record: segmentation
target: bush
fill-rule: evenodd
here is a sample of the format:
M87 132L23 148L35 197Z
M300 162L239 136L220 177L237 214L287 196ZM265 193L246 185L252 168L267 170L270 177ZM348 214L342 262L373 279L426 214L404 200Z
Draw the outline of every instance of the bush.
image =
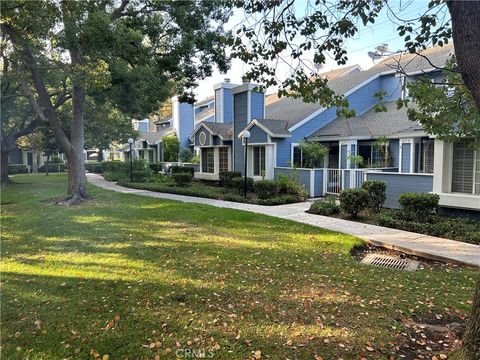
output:
M118 171L114 172L107 171L103 173L103 176L105 180L115 182L122 180L129 180L129 175L124 172L122 172Z
M238 177L242 177L241 172L235 171L224 171L219 173L219 177L220 185L224 187L231 188L232 186L232 179Z
M234 177L231 182L232 184L232 188L237 189L241 195L242 194L243 194L245 177ZM251 192L253 191L254 181L251 177L247 177L247 192Z
M64 161L58 156L52 156L50 160L51 165L52 164L55 164L62 163L63 165Z
M358 213L365 209L368 204L368 194L366 190L353 188L352 189L348 189L341 191L340 196L340 205L342 210L354 217L357 217Z
M176 185L180 186L184 186L190 182L192 180L193 176L191 173L187 172L179 172L181 173L176 173L172 174L172 178L176 184Z
M171 178L161 173L154 173L149 176L148 181L150 183L162 183L164 184L171 183Z
M200 157L198 156L193 156L191 160L190 159L190 163L196 164L200 164Z
M308 213L320 215L328 216L341 213L340 212L340 206L336 204L336 200L334 196L329 196L322 200L318 200L313 203L308 211Z
M403 213L407 218L419 221L424 221L430 217L428 216L434 215L438 212L439 200L439 194L421 193L406 193L400 195L399 199L399 203L401 204Z
M380 211L386 199L386 183L383 181L379 181L369 180L371 181L366 181L362 183L362 188L368 192L368 207L372 209L376 212Z
M102 173L105 171L102 163L98 162L94 161L96 162L85 162L85 170L86 170L93 173Z
M66 168L67 167L63 164L61 163L57 163L55 164L49 164L48 167L48 171L49 173L53 173L64 172ZM44 173L46 170L46 165L43 165L38 168L38 171Z
M103 172L114 172L125 171L129 171L130 167L129 162L127 167L127 163L120 161L106 161L101 163L100 163L102 167ZM133 160L133 164L135 164L137 160Z
M194 172L194 167L188 166L171 166L170 168L170 172L173 176L173 174L182 173L190 173L192 176L193 178Z
M193 157L193 155L192 151L188 148L182 148L180 151L179 155L179 159L181 162L185 162L187 163L191 161Z
M266 199L260 199L254 202L256 203L256 204L268 206L273 206L287 204L291 203L295 203L299 201L299 199L297 196L289 194L282 194L284 195L279 195Z
M278 193L278 186L276 182L271 180L259 180L254 183L253 188L254 186L254 191L260 199L268 199L273 197L277 195Z
M405 218L402 211L389 210L383 211L376 216L375 223L378 225L433 236L447 238L455 240L467 242L480 245L480 221L462 218L454 218L431 215L429 217L429 222L424 222L413 221Z
M157 173L162 172L162 164L158 163L149 163L149 167L150 169L153 173Z
M169 162L178 161L178 159L180 148L180 144L178 139L176 135L168 135L170 136L166 136L162 137L162 140L164 152L164 157L165 161Z
M294 166L291 171L287 174L279 174L276 180L278 185L280 194L289 194L294 195L298 197L298 199L302 200L307 199L308 193L304 185L299 183L299 177L297 169Z
M9 174L15 174L28 173L28 168L26 165L20 164L8 164L8 168Z

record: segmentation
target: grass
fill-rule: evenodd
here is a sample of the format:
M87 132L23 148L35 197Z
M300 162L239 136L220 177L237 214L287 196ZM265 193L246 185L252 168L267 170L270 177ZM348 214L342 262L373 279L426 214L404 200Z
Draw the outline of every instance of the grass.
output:
M272 359L312 359L319 354L325 359L387 358L396 351L395 337L402 329L401 320L413 315L439 314L447 312L462 315L468 313L477 270L433 267L410 273L361 265L350 256L350 251L362 242L356 238L292 222L251 213L116 193L89 186L93 199L77 207L50 206L50 199L64 196L66 175L53 174L48 177L20 175L14 177L15 183L2 188L2 354L5 359L91 359L109 354L109 359L142 359L185 357L186 351L204 351L217 359L246 359L254 355ZM364 349L367 343L374 349L373 353Z

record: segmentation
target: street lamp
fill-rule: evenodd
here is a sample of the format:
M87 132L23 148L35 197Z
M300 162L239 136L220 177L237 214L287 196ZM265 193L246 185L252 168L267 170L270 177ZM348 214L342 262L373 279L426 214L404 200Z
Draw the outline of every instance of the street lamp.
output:
M242 134L242 139L243 137L245 145L244 164L244 198L248 197L247 196L247 157L248 141L249 136L250 138L250 133L248 130L244 130Z
M130 149L130 182L133 182L133 160L132 147L133 142L134 144L134 139L132 138L128 138L128 141Z

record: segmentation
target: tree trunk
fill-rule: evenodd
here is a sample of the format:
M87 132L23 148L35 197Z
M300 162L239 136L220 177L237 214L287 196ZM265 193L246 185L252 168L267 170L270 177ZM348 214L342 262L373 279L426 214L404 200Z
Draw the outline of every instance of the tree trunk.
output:
M456 59L465 84L471 93L475 102L477 108L480 112L480 7L480 1L448 1L447 3L452 22L452 33L454 42ZM476 360L480 359L480 279L479 279L476 290L471 316L468 322L466 331L464 335L464 347L463 352L467 360Z
M8 154L10 154L6 151L1 151L1 181L2 185L4 183L10 182L10 180L8 174Z
M38 172L38 160L39 156L38 155L38 151L34 150L32 150L32 173L37 174Z
M466 360L476 360L480 359L480 278L478 279L477 285L472 308L472 312L467 325L465 333L463 338L464 342L463 355Z
M460 1L448 1L447 3L451 17L452 23L452 34L454 43L456 60L462 75L465 84L473 96L477 109L480 109L480 15L480 1Z
M49 164L50 154L49 156L47 153L46 158L45 173L47 177L49 174Z

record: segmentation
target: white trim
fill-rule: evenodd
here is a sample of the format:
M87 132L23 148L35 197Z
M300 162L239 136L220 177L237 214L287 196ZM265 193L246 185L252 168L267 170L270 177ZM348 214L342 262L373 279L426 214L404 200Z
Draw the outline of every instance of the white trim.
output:
M232 94L237 94L242 92L254 90L253 89L258 86L257 85L250 83L244 83L244 84L236 86L232 88Z
M410 144L410 162L409 166L410 166L408 173L414 173L413 169L414 167L414 139L412 138L404 138L399 140L399 173L405 174L402 170L402 161L403 149L402 151L403 144Z
M251 115L251 90L247 91L247 117L246 121L248 125L250 123L252 118Z
M244 131L250 129L255 125L262 129L265 133L271 137L280 138L286 138L291 137L291 134L286 135L282 134L276 134L272 132L267 128L257 119L252 119L244 129L239 133L238 138L241 138Z
M315 197L315 174L314 170L311 169L310 172L310 189L309 193L310 197Z
M372 81L380 77L385 75L394 74L398 72L397 70L387 70L389 71L380 72L363 81L346 92L344 94L344 98L350 95L366 85ZM328 110L322 107L299 122L295 124L288 129L289 131L293 131L300 127L310 120L326 110ZM420 70L408 73L405 75L414 75L418 74L427 73L436 70L435 68L429 68L425 70Z
M291 144L290 155L290 161L291 165L294 165L294 148L299 146L299 143L291 143L290 146ZM303 153L302 156L303 158Z

